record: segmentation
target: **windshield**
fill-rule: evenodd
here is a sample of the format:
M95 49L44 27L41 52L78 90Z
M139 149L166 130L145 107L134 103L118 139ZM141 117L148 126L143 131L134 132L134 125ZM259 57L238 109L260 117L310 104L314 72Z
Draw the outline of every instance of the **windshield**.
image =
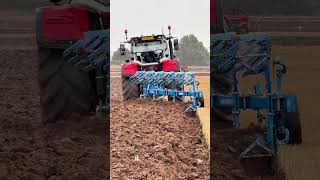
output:
M161 41L154 41L150 42L146 42L136 43L135 46L132 46L132 52L134 53L143 52L147 52L161 50L166 50L167 46L166 47L166 43L162 43Z

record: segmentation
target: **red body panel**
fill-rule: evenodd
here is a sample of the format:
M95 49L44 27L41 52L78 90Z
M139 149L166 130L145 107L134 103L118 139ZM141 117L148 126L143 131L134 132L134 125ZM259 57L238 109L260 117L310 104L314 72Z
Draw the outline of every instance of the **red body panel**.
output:
M161 64L146 66L139 66L138 64L132 63L126 63L121 66L122 77L129 77L133 75L138 71L141 70L141 71L149 69L150 67L154 70L157 71L161 70L166 72L170 72L174 71L176 72L180 70L179 61L180 60L175 59L171 60L167 59L169 60L162 61L164 62Z
M179 71L179 61L176 59L172 59L174 60L167 60L163 61L162 66L162 70L166 72L175 71Z
M123 64L122 67L122 76L125 77L129 77L135 74L138 70L138 65L133 63L125 63L127 64Z
M42 20L42 37L48 39L50 42L50 39L57 40L77 40L83 37L83 33L89 31L88 13L86 8L79 6L64 5L62 6L55 6L43 8Z
M36 27L37 43L39 47L54 48L65 49L78 40L82 38L84 33L91 30L110 29L110 13L103 13L100 16L99 13L80 5L65 4L60 6L53 6L38 8L36 18ZM101 27L101 23L100 18L102 19L103 27Z
M105 29L109 29L110 27L110 13L104 13L102 14L102 18L103 24Z
M215 25L217 20L216 11L215 13L216 6L215 8L216 4L215 6L215 0L211 0L210 3L210 23L211 25Z

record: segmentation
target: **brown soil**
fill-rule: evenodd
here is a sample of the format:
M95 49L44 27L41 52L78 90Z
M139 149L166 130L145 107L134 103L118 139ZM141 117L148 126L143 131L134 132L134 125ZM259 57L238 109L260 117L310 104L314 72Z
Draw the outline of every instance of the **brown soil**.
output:
M5 50L1 47L0 54L0 137L0 179L87 179L102 179L107 177L107 137L105 124L101 121L96 120L92 118L81 117L73 117L64 121L46 126L41 125L40 117L39 92L37 77L37 55L35 51L29 48L23 49L15 49Z
M240 163L237 159L228 149L229 144L231 139L225 137L227 134L223 132L215 131L213 138L214 138L213 144L213 148L212 152L213 156L213 164L212 169L213 171L211 173L213 177L213 179L244 179L246 176L244 171Z
M195 117L191 117L182 112L182 103L177 103L147 100L138 99L122 102L121 97L121 78L111 78L111 85L111 153L111 177L115 179L209 179L209 154L202 136L199 120Z
M213 149L212 154L213 154L213 158L212 162L214 163L212 167L213 167L212 176L215 179L243 179L254 178L255 176L250 175L245 171L243 166L240 162L239 157L242 152L257 138L258 132L262 132L262 130L253 126L243 129L235 129L231 127L227 127L221 128L220 124L219 122L216 128L215 126L213 137L213 146L212 144ZM254 171L254 167L250 167ZM259 173L261 172L253 172L255 173ZM265 179L269 177L264 177Z

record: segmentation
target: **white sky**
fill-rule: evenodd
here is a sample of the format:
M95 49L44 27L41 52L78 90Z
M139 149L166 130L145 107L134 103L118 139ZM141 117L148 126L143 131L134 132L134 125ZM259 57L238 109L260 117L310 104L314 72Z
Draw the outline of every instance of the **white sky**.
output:
M138 36L142 35L161 34L163 28L165 34L168 34L167 26L172 25L172 35L180 39L183 35L194 34L209 50L210 34L210 0L111 0L110 5L111 9L111 51L114 51L119 48L120 42L125 41L124 29L128 28L128 37Z

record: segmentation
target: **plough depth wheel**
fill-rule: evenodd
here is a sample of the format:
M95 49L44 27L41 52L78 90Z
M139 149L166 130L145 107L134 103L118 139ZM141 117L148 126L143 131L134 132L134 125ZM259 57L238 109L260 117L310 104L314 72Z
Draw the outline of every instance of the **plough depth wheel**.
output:
M285 115L285 126L289 131L289 135L290 135L288 144L298 144L302 143L302 134L301 130L300 115L299 111L297 108L297 112L287 112Z

